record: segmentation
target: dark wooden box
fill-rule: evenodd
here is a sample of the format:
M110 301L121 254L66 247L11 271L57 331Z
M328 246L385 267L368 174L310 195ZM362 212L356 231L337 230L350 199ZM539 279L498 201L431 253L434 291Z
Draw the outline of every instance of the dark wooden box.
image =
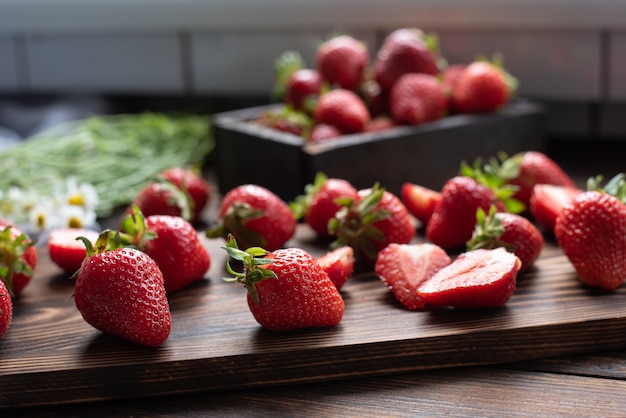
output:
M477 158L489 159L501 151L511 154L527 150L542 150L544 146L543 129L544 107L528 100L517 99L499 112L485 115L457 115L444 118L438 121L417 126L400 126L382 132L348 135L337 141L325 144L306 144L303 138L264 127L250 122L270 107L257 107L216 114L213 119L216 148L217 179L220 192L225 193L239 184L254 183L268 188L287 201L304 192L305 185L312 182L317 172L323 172L330 177L347 179L358 189L370 187L377 182L388 190L398 195L403 183L412 182L439 190L448 179L457 174L462 161L472 162Z

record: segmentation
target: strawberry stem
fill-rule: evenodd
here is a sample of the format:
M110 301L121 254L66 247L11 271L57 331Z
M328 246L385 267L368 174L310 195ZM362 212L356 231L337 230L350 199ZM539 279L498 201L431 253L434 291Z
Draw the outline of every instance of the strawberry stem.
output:
M224 280L228 282L239 282L246 288L250 297L255 304L260 304L260 299L256 288L256 284L268 278L277 278L276 274L271 270L262 268L261 266L271 263L273 259L264 258L269 252L261 247L251 247L245 250L239 249L235 238L231 235L229 235L226 246L221 248L226 250L228 257L226 261L226 271L235 277L225 277ZM231 263L231 259L242 263L243 267L243 272L239 272L232 268Z

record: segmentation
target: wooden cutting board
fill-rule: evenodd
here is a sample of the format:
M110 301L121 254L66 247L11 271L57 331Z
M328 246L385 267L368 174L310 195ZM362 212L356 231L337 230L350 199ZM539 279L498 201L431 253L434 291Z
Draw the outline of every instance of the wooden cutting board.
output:
M0 343L0 408L4 408L247 388L276 385L286 385L459 366L502 363L545 357L620 349L626 347L626 286L612 293L587 288L581 284L568 260L549 238L535 269L520 276L515 294L506 306L497 309L479 310L444 309L410 312L397 302L380 279L370 272L357 273L342 289L346 307L343 321L334 328L275 333L261 329L247 309L245 289L236 284L224 282L226 253L220 248L225 242L203 238L212 256L212 266L205 279L169 297L173 317L172 332L165 345L156 349L137 346L102 334L83 321L72 300L73 283L51 262L44 248L39 253L39 261L33 281L15 303L13 324ZM288 245L306 248L315 255L321 255L328 247L315 241L311 232L302 224Z

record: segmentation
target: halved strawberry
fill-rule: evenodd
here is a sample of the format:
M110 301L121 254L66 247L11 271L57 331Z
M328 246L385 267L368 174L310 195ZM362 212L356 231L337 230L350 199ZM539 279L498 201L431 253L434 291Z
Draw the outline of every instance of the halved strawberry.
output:
M533 188L530 198L529 210L537 224L546 230L552 232L554 229L557 217L561 210L567 205L573 201L575 197L582 193L580 189L571 187L546 184L536 184Z
M442 248L430 243L420 244L391 244L379 253L375 265L375 271L381 280L387 285L398 301L411 311L425 305L416 292L419 286L428 280L438 271L451 263L451 259Z
M75 228L59 228L51 231L48 238L48 248L50 257L53 262L64 271L70 273L77 272L86 256L86 248L85 243L78 237L83 237L89 240L93 245L98 237L99 233L95 231L91 230Z
M317 259L318 262L322 268L327 274L337 289L340 290L348 279L353 275L355 260L353 248L349 246L344 246L328 252Z
M516 286L516 278L521 265L521 259L501 247L494 249L480 249L466 252L461 254L449 265L441 269L421 286L417 290L418 297L422 298L425 306L441 307L446 306L462 308L482 308L497 307L505 304L513 294Z
M410 213L418 219L423 225L427 224L435 209L441 200L441 192L410 182L403 183L401 190L401 198Z

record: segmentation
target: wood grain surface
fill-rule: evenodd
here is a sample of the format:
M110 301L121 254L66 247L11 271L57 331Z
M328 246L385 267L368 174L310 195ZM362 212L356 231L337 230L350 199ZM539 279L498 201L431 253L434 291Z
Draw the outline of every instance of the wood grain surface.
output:
M535 269L519 276L516 292L506 306L497 309L479 310L440 309L411 312L403 308L375 275L366 271L355 275L341 290L347 305L341 325L332 328L276 333L261 329L248 310L243 287L223 281L225 254L222 240L203 239L212 255L212 266L205 279L169 296L173 320L171 336L164 346L156 349L137 346L102 334L85 323L75 307L72 297L73 283L50 262L45 249L40 250L40 259L33 281L15 303L13 324L0 343L0 408L9 408L188 393L290 385L371 376L391 375L460 366L494 364L626 348L626 288L610 293L587 288L579 282L569 261L549 239ZM316 241L308 229L301 225L290 245L305 248L320 256L328 247Z

